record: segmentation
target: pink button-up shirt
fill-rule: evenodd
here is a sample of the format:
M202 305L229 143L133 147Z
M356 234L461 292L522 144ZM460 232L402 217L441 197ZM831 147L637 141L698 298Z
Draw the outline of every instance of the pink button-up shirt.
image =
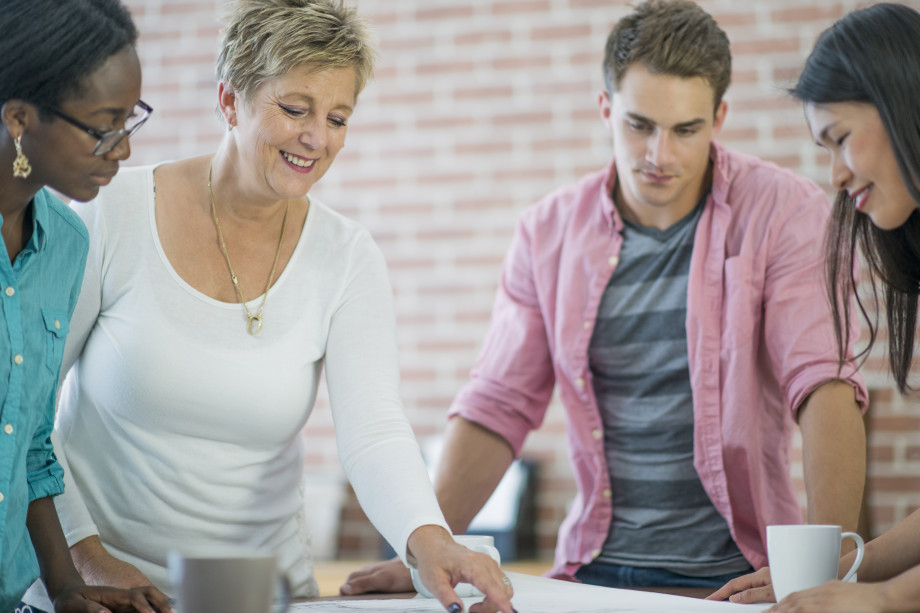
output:
M737 545L755 569L766 565L765 526L803 521L790 476L790 449L796 411L812 391L829 380L842 379L855 387L858 404L865 410L867 397L863 379L851 368L838 373L832 321L823 289L822 237L830 211L826 196L817 186L785 169L713 144L710 152L714 164L712 189L697 227L690 266L686 325L694 416L694 465L712 502L726 520ZM619 262L623 222L610 198L617 178L613 165L549 195L524 213L502 268L490 329L469 381L450 410L503 436L518 455L528 433L542 423L555 383L566 411L568 440L578 493L560 529L552 575L565 579L598 555L609 530L612 512L602 426L589 371L588 348L602 294Z

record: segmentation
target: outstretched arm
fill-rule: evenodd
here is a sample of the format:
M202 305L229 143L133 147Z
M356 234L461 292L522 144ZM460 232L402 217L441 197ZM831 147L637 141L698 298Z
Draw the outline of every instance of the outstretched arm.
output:
M459 416L450 420L445 432L445 445L438 466L435 479L435 492L448 524L455 534L463 534L475 516L483 507L509 468L514 458L511 446L504 438L473 422Z
M454 401L454 412L459 413L447 425L444 447L435 478L435 493L448 525L454 533L461 534L486 502L507 470L528 431L538 426L548 405L555 382L551 353L546 334L546 324L536 292L530 253L530 233L522 221L504 263L489 331L470 382ZM412 591L409 572L397 559L363 568L350 575L340 590L343 594ZM490 429L489 418L495 418L502 426Z
M799 411L799 422L802 434L804 474L807 497L807 523L841 525L844 531L854 531L857 526L865 482L866 466L866 437L861 413L855 399L854 389L848 384L840 381L831 381L820 386L806 399Z

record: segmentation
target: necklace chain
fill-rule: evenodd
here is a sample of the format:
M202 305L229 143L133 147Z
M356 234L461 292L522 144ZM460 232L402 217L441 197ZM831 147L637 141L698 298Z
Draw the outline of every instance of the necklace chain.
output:
M269 290L273 281L283 242L290 203L287 204L282 222L281 232L272 267L265 289L262 302L256 314L251 312L244 299L239 285L237 276L234 272L222 233L220 221L217 212L212 189L212 170L213 162L209 165L208 184L208 191L212 216L217 230L220 246L229 270L232 282L248 319L247 330L252 335L257 334L262 328L262 315L267 301Z

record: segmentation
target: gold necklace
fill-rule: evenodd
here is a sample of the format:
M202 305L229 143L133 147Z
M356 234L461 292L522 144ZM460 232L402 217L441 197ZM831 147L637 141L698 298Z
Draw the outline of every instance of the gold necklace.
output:
M212 163L209 164L208 189L212 215L218 234L220 246L228 267L233 285L244 308L248 319L247 330L252 335L257 334L262 328L262 315L274 277L284 237L286 222L290 206L288 201L283 219L281 232L272 267L265 289L262 302L257 313L253 314L248 307L240 289L237 277L233 270L230 259L222 233L219 218L217 214L212 188Z

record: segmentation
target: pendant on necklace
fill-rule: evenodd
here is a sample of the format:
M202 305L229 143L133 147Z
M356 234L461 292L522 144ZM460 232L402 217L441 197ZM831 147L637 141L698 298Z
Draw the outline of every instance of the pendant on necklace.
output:
M261 313L256 315L250 315L248 325L247 324L248 331L251 335L255 335L261 330L262 326L262 322Z

